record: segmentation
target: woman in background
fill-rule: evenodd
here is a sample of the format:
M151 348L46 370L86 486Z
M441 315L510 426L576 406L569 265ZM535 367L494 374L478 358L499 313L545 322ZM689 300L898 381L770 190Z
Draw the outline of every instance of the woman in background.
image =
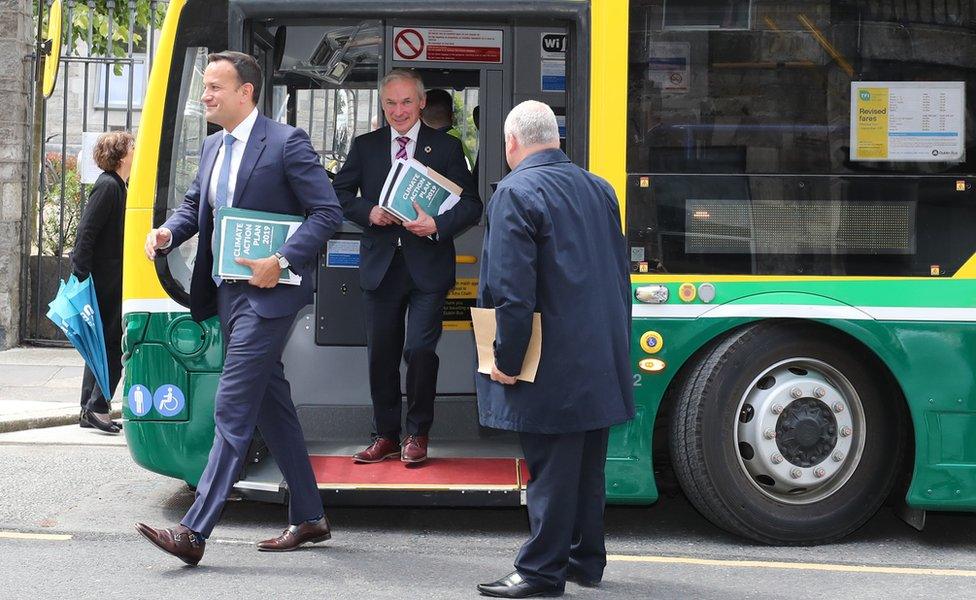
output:
M75 247L71 257L73 272L80 281L91 276L101 317L108 361L110 390L101 390L91 370L86 366L82 385L80 427L93 427L108 433L120 433L121 425L110 418L110 401L121 375L121 336L123 227L127 190L127 181L132 165L134 138L128 131L104 133L97 141L93 153L96 164L103 172L93 185L77 231Z

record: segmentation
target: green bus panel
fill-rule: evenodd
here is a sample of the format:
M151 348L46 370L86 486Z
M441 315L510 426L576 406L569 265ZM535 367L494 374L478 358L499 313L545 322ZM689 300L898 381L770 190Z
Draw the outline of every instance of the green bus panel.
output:
M723 308L738 306L766 310L770 307L821 306L892 314L884 320L865 317L856 319L812 319L850 335L880 359L903 392L914 437L914 472L906 502L916 508L947 510L976 510L976 323L972 320L947 321L923 320L930 310L966 311L976 305L976 282L969 280L858 280L838 279L833 281L715 282L716 296L710 307L706 307L699 298L685 304L678 300L679 284L664 284L670 295L666 306ZM692 318L634 318L632 348L636 375L640 359L652 356L665 362L667 367L659 373L643 373L635 390L638 403L656 410L656 405L692 355L718 336L760 317L711 317L704 313ZM647 331L657 331L665 341L660 351L650 356L640 349L640 336ZM654 313L653 305L648 305L647 313Z

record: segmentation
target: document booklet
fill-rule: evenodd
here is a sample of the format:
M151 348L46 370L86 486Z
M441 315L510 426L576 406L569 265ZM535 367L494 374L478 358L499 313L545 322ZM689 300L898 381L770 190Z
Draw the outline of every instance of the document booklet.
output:
M305 220L298 216L250 210L231 207L222 207L217 210L214 246L216 252L212 274L226 280L248 280L252 274L251 268L236 263L235 258L260 259L272 256L297 229ZM283 269L279 280L281 284L301 285L302 277L288 269Z
M401 221L417 219L418 214L411 203L416 202L427 215L435 216L445 212L458 203L462 189L458 185L414 159L401 159L394 162L384 184L380 199L379 206Z
M478 360L478 373L490 374L495 363L494 354L494 344L496 337L496 321L494 309L480 308L471 308L472 322L475 337ZM536 312L533 316L531 334L521 370L515 379L531 383L535 380L541 356L542 330L540 313Z

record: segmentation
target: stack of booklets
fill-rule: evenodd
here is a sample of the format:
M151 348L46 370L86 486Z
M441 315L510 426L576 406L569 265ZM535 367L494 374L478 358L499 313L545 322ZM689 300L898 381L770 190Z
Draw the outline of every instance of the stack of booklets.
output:
M434 216L444 213L459 202L462 188L442 175L414 159L401 159L393 162L382 191L379 206L400 221L416 220L418 214L412 203L417 203L426 214Z
M251 268L236 263L235 258L242 258L256 260L272 256L298 228L305 220L298 216L243 209L231 207L222 207L217 210L214 242L215 254L212 274L226 280L248 280L252 275ZM281 271L279 282L283 284L301 285L302 277L287 268Z

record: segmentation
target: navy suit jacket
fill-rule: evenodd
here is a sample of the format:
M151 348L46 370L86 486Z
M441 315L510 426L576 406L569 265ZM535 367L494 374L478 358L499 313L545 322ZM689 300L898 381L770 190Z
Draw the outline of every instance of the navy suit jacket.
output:
M318 253L342 222L341 208L325 170L321 165L308 137L303 130L278 123L259 114L247 142L238 173L232 207L301 216L307 219L279 250L303 279L300 286L279 284L273 288L263 289L241 282L251 307L263 318L278 318L293 314L312 301L315 270ZM216 314L216 287L211 277L213 260L211 241L214 227L213 212L207 193L223 136L222 131L206 137L201 156L200 168L181 205L163 225L173 234L172 249L199 232L199 239L190 290L191 314L198 322Z
M491 381L488 375L476 374L480 422L487 427L525 432L553 434L589 431L621 423L634 416L630 355L631 295L628 258L615 193L607 182L574 165L562 151L555 149L533 153L500 182L489 203L485 242L480 273L479 305L496 309L496 364L502 372L512 375L520 373L530 336L533 311L542 313L542 352L535 383L521 382L509 387Z
M432 215L437 225L437 241L412 234L400 225L372 226L369 221L369 213L379 200L383 186L392 164L390 126L356 137L345 163L333 182L346 218L363 227L360 258L360 276L362 289L374 290L378 287L391 263L398 238L402 240L402 251L411 276L419 289L425 292L446 292L455 285L455 251L453 238L480 220L483 205L478 195L475 182L468 168L458 139L421 124L413 158L451 180L462 188L461 200L453 208L440 215Z

